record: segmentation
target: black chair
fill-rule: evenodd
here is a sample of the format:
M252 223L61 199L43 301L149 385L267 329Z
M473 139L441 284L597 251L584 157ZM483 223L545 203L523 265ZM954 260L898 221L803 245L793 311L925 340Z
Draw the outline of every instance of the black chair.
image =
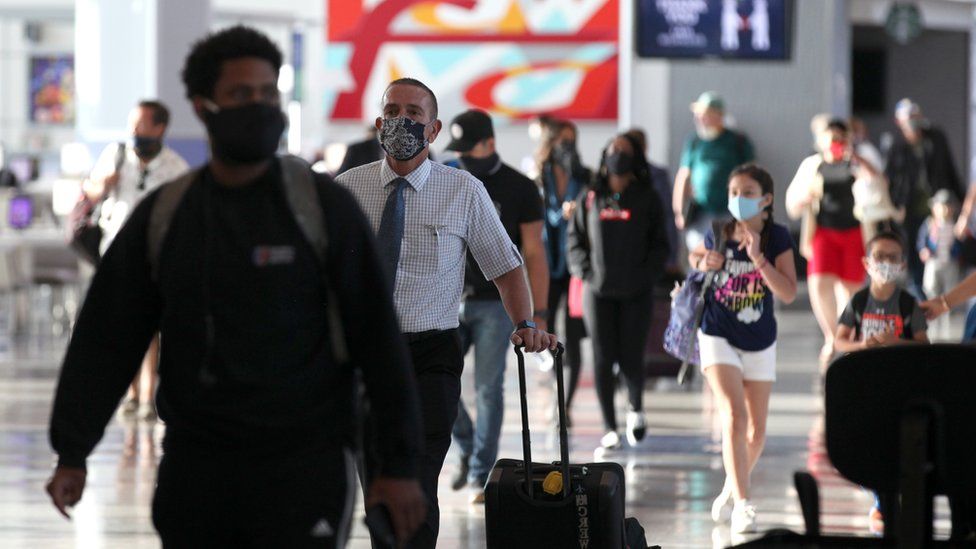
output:
M846 479L876 491L880 495L885 522L884 538L861 538L820 535L818 490L812 476L799 472L795 478L808 534L804 535L779 531L739 547L856 547L869 546L908 547L976 547L971 537L976 530L976 359L976 347L960 345L911 345L875 349L849 354L837 359L827 371L825 389L825 420L827 451L832 464ZM936 495L948 495L952 512L952 540L933 541L933 500Z

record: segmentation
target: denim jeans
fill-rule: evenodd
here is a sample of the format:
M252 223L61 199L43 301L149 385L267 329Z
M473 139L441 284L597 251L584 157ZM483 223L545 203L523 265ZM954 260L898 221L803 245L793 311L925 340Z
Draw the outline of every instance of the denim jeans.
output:
M496 459L504 412L503 388L506 359L510 346L510 336L514 328L501 301L470 300L461 304L460 310L462 353L466 353L472 344L475 348L475 357L476 422L472 421L463 401L459 400L458 413L453 430L453 437L463 456L470 456L468 483L474 485L484 485Z
M969 310L966 318L962 342L976 342L976 305L972 305Z

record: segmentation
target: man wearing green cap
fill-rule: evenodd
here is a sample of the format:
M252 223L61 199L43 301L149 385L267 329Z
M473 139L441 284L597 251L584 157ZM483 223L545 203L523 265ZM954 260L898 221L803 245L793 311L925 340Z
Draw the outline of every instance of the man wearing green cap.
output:
M722 98L715 91L705 91L691 106L694 117L696 133L687 140L684 146L678 171L676 175L672 204L677 228L684 231L687 249L694 249L703 239L713 220L728 217L727 188L729 174L735 167L754 160L753 146L745 135L725 128L723 119L725 110Z

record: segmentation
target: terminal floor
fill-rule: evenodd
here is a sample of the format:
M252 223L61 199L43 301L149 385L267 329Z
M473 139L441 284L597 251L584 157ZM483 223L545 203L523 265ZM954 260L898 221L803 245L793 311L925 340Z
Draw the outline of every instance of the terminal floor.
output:
M61 518L50 505L43 488L53 463L46 432L52 396L64 344L63 337L0 342L0 547L5 549L34 548L134 549L160 547L150 521L150 507L163 425L112 421L89 464L88 488L70 523ZM724 547L747 539L730 535L728 525L715 525L708 511L724 480L716 420L708 392L702 388L700 378L688 389L675 386L670 380L649 384L645 399L650 436L637 447L605 455L595 455L602 424L593 387L591 365L587 361L582 384L572 410L571 458L575 463L609 459L623 464L627 474L627 514L639 518L647 532L648 543L667 547ZM759 529L786 528L802 531L802 520L792 481L794 470L811 470L820 481L825 531L868 536L869 494L838 477L826 458L822 435L822 399L818 394L817 356L819 333L810 310L795 307L780 313L778 379L772 396L766 449L753 474L753 501L757 505ZM440 495L442 516L439 548L480 548L485 546L484 506L468 504L466 492L452 492L449 485L457 461L453 450L442 473ZM553 394L551 373L542 372L530 359L528 375L531 423L534 428L534 460L556 460L557 447L551 416ZM513 353L507 370L505 420L500 457L521 457L521 451L516 372ZM361 549L370 547L360 513L356 516L350 548ZM946 504L937 504L937 531L945 536L948 526ZM472 367L469 359L462 385L471 402Z

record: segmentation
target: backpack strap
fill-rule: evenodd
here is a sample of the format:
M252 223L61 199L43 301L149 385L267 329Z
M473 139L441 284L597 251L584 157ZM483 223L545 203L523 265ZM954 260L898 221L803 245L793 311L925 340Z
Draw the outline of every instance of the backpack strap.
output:
M291 155L282 155L279 159L282 170L282 180L287 202L299 228L313 249L322 271L322 283L326 296L326 312L328 320L329 333L335 359L341 365L349 362L349 354L337 294L327 270L328 247L329 243L327 229L319 195L311 166L301 158Z
M908 292L899 288L899 312L903 319L903 339L914 340L914 331L911 322L917 304L913 296Z
M855 320L855 339L860 339L861 335L861 325L863 318L863 314L866 308L869 294L869 288L864 288L853 295L851 299L851 305Z
M159 261L163 243L168 232L172 218L191 184L198 179L201 173L201 168L190 171L161 187L151 208L147 238L147 252L153 281L158 281L159 273Z
M300 158L292 155L279 156L282 172L283 190L290 209L301 231L310 244L320 264L324 265L328 242L322 210L312 171L310 165Z
M725 251L724 249L727 239L725 229L726 221L722 220L712 220L713 244L714 242L713 250L724 255Z
M738 155L739 155L740 163L744 163L747 161L746 156L746 138L744 134L736 131L732 130L735 135Z

